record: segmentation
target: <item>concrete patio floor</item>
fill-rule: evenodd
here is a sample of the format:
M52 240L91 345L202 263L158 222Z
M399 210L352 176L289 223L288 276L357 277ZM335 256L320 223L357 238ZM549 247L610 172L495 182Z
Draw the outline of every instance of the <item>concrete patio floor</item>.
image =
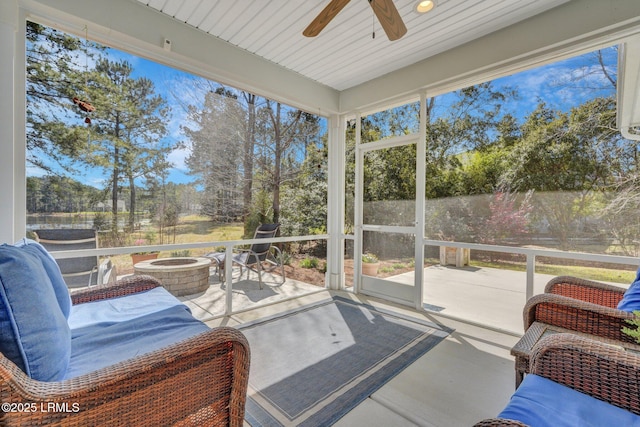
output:
M263 286L261 290L256 276L252 275L249 279L234 280L232 286L232 306L234 312L243 311L288 300L323 291L324 288L288 278L282 283L280 276L263 273ZM206 321L225 314L227 285L219 282L217 274L210 274L210 287L203 293L179 297L191 310L195 317L201 320Z
M213 275L210 288L204 293L181 298L192 310L194 314L212 327L223 325L233 326L285 312L338 295L421 319L425 319L455 329L450 336L399 374L337 422L336 426L469 426L482 419L495 416L505 406L514 390L514 360L509 351L517 341L522 330L522 308L525 302L525 273L494 269L466 267L459 268L438 266L425 269L425 303L437 311L420 311L383 300L342 291L329 291L322 288L288 279L281 285L267 283L261 291L256 280L234 281L232 295L235 314L224 316L226 285L221 285ZM535 275L535 293L541 292L551 276ZM413 283L413 273L407 273L393 278L395 282ZM484 327L479 323L488 323L491 327Z
M396 376L338 421L335 425L342 427L366 427L387 426L402 427L418 426L429 427L440 426L444 427L469 426L482 419L494 417L505 406L514 390L514 360L509 351L518 340L517 336L440 316L435 313L420 312L378 299L354 295L350 293L323 290L315 293L249 310L226 317L219 317L205 322L211 327L224 325L233 326L282 313L338 295L380 308L440 324L454 330L447 338Z
M490 268L464 267L455 267L436 265L425 268L424 306L428 311L488 326L516 334L522 334L522 309L526 301L526 273L522 272ZM241 280L234 279L232 289L233 312L243 311L323 291L322 287L287 278L283 284L278 276L265 275L263 289L260 290L256 275L252 274L248 280L244 275ZM218 281L217 275L212 274L210 278L211 287L202 293L179 298L191 308L195 316L204 321L223 316L225 312L227 286ZM414 273L410 272L388 278L388 280L408 286L414 286ZM554 276L537 274L534 277L534 294L543 292L545 284Z

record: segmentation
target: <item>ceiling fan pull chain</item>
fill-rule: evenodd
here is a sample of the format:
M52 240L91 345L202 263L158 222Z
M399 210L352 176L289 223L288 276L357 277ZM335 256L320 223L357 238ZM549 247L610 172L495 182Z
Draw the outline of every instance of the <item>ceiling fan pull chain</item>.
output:
M372 9L372 39L375 39L375 15Z

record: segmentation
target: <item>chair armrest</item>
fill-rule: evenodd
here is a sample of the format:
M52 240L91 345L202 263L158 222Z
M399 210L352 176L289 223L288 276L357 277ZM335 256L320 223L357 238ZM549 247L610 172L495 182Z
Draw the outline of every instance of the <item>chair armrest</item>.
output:
M115 284L107 285L97 286L77 291L71 293L71 298L74 305L103 299L119 297L152 289L162 285L156 278L146 275L131 275L118 280Z
M531 297L527 302L523 310L523 319L525 331L536 321L575 331L620 341L635 342L633 338L621 332L623 327L630 327L625 321L635 318L632 313L582 301L560 295L550 294L541 294Z
M640 415L640 358L638 354L626 351L621 348L571 334L556 334L542 338L534 348L532 356L531 372L596 398L634 413Z
M625 289L621 287L614 286L599 282L568 276L560 276L554 278L548 282L545 288L545 293L550 293L557 294L576 299L613 308L615 308L624 295Z
M117 278L117 266L112 262L110 258L103 259L98 268L97 285L112 285L116 282Z
M213 426L218 425L242 426L247 388L250 354L248 343L242 332L228 327L219 327L164 348L73 379L57 382L41 382L30 379L14 364L0 354L0 389L3 403L17 403L34 408L34 411L0 412L0 425L40 425L46 423L58 425L125 425L148 426L174 425L181 422L185 425ZM59 410L45 411L53 405Z
M260 255L251 249L249 248L240 248L236 250L236 255L246 254L246 260L241 263L242 264L243 263L247 265L259 265L261 261L260 259Z

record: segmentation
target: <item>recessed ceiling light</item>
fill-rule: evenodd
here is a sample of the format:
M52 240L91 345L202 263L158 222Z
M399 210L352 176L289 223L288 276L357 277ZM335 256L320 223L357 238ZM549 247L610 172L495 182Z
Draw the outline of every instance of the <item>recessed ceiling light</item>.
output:
M423 1L418 1L415 7L415 11L418 13L426 13L432 10L435 6L435 0L421 0Z

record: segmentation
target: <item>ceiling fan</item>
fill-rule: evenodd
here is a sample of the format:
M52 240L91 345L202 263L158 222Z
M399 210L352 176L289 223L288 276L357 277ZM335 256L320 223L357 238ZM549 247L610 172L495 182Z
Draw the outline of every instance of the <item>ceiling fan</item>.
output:
M398 40L408 31L392 0L368 0L368 1L390 41ZM316 37L336 15L348 4L350 0L331 0L329 3L320 13L308 26L302 34L308 37Z

